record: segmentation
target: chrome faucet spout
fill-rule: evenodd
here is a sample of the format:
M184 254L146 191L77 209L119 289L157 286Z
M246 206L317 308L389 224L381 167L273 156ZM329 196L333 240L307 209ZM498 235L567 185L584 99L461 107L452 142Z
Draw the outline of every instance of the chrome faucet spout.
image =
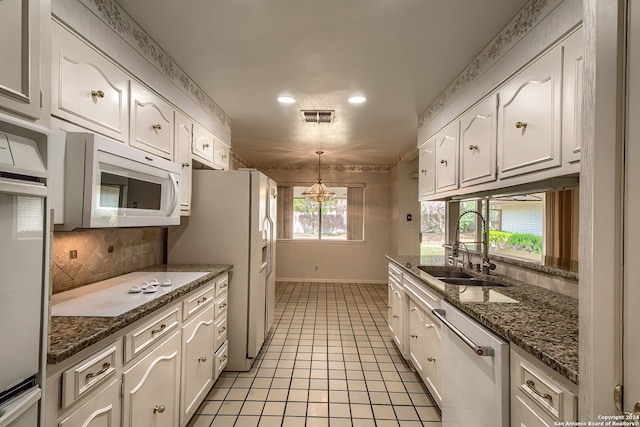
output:
M471 264L470 260L469 251L465 243L460 241L460 222L463 217L468 214L474 214L478 216L482 222L482 242L478 242L482 244L482 259L480 266L484 274L489 274L490 271L495 269L496 265L490 262L488 254L489 242L489 232L486 221L482 214L480 212L473 210L469 210L462 213L459 217L456 226L455 239L453 246L454 256L457 256L458 249L461 244L465 247L469 264Z

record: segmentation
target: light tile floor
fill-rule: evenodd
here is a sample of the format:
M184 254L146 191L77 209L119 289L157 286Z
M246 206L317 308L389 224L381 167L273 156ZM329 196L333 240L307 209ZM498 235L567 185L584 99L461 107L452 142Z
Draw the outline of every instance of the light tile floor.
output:
M394 345L387 326L387 286L371 284L325 283L278 283L276 289L276 312L274 326L250 372L224 372L189 424L190 427L277 427L419 427L441 427L440 418L417 375L408 367Z

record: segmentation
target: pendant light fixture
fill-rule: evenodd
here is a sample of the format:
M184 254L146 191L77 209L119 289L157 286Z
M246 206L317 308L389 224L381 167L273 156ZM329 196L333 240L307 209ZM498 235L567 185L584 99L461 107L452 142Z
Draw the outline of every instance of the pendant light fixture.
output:
M331 191L326 185L321 182L321 168L320 157L323 153L323 151L317 151L316 154L318 154L318 177L317 182L301 194L307 198L307 200L315 202L322 202L330 200L335 196L335 192Z

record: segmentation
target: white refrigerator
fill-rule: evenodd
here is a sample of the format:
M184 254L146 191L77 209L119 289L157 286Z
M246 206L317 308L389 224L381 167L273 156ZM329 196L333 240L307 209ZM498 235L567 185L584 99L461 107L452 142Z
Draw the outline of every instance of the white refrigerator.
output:
M194 170L192 185L192 209L190 217L183 217L180 226L170 228L168 235L168 264L232 264L228 300L227 322L228 328L229 354L226 371L249 371L274 321L275 299L275 238L277 184L265 175L255 170L220 171L212 170Z

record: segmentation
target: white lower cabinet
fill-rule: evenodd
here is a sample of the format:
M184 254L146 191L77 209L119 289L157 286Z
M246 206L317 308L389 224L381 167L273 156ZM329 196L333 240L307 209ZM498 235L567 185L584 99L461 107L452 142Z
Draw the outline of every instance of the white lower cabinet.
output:
M441 362L441 323L430 311L440 307L441 299L432 292L428 291L424 287L405 275L403 279L404 294L408 301L408 326L409 330L408 347L408 357L434 399L438 405L442 405L440 368Z
M229 279L225 273L204 285L106 339L58 364L47 366L46 409L46 427L119 427L170 427L185 426L204 399L226 365L228 356L227 325L227 302Z
M208 308L184 326L182 334L182 364L180 418L180 425L184 425L193 414L213 383L214 377L214 359L211 352L214 347L214 306L210 304Z
M401 353L405 354L405 346L404 337L405 333L404 328L405 318L403 314L404 308L404 302L402 285L402 272L395 266L389 263L388 288L388 326L396 345Z
M123 373L123 427L135 427L139 426L154 427L174 427L178 425L179 415L180 369L180 350L181 346L180 331L177 331L162 344L129 369Z
M510 357L511 377L511 426L539 427L553 426L570 421L577 421L577 398L578 386L563 378L522 350L512 344Z
M104 389L97 393L82 406L63 419L58 425L60 427L117 427L121 426L121 403L120 398L121 382L119 378L112 382Z

